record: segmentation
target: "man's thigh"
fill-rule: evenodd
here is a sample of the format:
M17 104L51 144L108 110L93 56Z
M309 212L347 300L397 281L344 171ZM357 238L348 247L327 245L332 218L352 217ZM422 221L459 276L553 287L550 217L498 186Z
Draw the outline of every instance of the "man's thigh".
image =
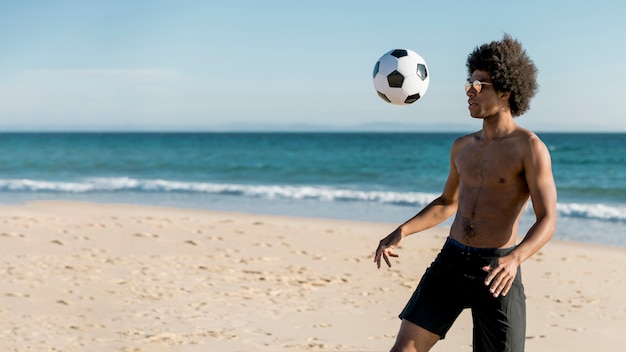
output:
M399 317L423 328L432 333L444 338L447 332L463 309L467 304L464 290L462 277L458 274L453 266L445 260L445 256L439 256L426 271L412 296L401 313Z
M521 275L518 271L518 275L509 293L505 296L501 296L495 299L488 291L472 308L472 314L474 325L474 336L473 340L474 350L484 352L490 351L509 352L516 352L524 350L526 326L526 311L524 287L521 283Z

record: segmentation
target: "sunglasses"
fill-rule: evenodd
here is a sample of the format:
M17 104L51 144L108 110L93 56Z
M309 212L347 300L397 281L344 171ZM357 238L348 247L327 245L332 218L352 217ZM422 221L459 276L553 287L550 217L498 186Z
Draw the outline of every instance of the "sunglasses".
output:
M465 89L466 93L469 92L470 88L474 88L477 94L481 92L482 88L482 85L492 85L493 83L486 82L482 82L478 80L474 80L473 82L469 82L465 84Z

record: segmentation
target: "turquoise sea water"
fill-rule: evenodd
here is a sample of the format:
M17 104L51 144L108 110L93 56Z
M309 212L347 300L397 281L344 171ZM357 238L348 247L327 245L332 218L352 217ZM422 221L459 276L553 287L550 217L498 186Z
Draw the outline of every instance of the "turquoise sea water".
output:
M460 133L62 133L0 133L0 203L13 204L42 199L62 199L143 204L359 220L369 220L396 223L406 220L440 193L447 176L449 146ZM613 245L626 246L626 134L550 134L538 134L550 148L559 196L557 238ZM532 210L527 210L521 223L527 229L533 221Z

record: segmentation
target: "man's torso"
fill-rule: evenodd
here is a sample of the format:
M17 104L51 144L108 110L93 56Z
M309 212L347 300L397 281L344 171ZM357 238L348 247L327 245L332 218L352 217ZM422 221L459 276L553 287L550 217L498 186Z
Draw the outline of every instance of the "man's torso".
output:
M451 237L468 246L496 248L514 246L519 219L529 196L529 192L524 171L524 155L529 152L527 141L531 134L521 129L508 136L489 142L481 140L479 132L460 139L461 147L453 158L459 177L458 210L451 229Z

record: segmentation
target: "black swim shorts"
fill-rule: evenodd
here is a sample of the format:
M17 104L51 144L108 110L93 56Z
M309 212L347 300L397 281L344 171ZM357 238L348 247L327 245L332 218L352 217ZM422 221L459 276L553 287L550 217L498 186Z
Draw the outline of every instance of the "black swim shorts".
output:
M450 328L463 309L471 308L474 327L473 332L473 350L483 352L493 351L502 352L516 352L524 350L526 319L525 294L521 279L520 267L508 295L495 298L484 283L487 273L481 269L495 258L505 255L514 248L498 249L468 247L455 240L448 238L440 253L427 269L414 293L399 317L407 320L425 329L438 335L443 339Z

